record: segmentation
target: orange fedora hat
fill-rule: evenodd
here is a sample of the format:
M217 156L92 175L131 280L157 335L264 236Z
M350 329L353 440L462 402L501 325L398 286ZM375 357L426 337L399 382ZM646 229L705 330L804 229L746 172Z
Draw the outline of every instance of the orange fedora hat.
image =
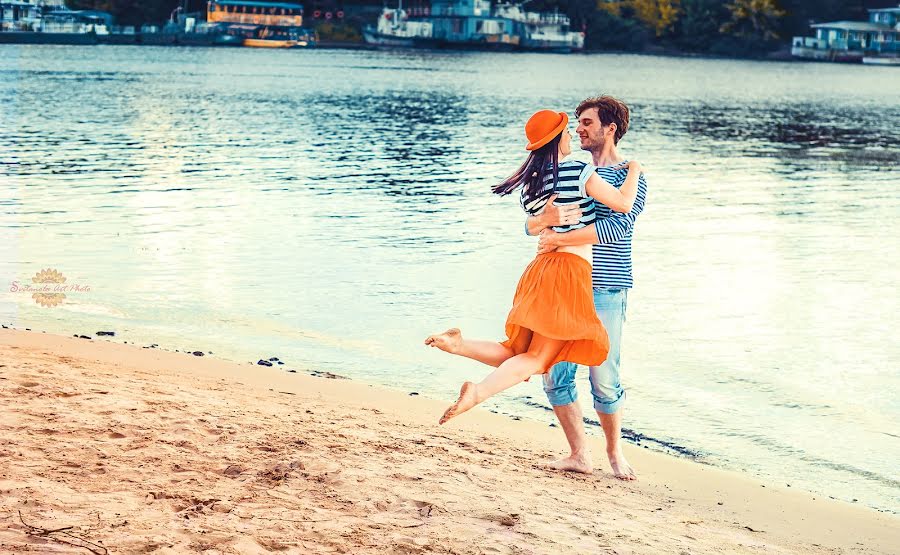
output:
M555 138L568 124L569 119L565 112L557 112L550 110L541 110L531 116L525 126L525 132L529 142L525 150L535 150L545 145Z

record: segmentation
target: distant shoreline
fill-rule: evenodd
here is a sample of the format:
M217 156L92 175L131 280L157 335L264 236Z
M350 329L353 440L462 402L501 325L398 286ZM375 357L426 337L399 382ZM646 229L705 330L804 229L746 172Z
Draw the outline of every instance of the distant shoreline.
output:
M585 50L569 53L575 55L613 54L618 55L637 55L682 58L756 61L799 62L814 62L814 60L797 59L790 55L790 46L761 56L733 56L708 53L697 53L663 47L650 47L641 51L619 50ZM198 44L183 44L166 40L160 35L150 42L124 42L113 39L91 41L79 40L72 36L72 42L45 42L25 40L18 42L8 42L0 39L0 45L22 45L103 46L158 46L222 48L246 48L241 46L230 46ZM481 52L476 48L413 48L391 47L368 44L364 42L334 41L318 41L314 47L308 47L309 50L323 49L342 50L388 51L455 52ZM559 54L559 52L521 51L502 51L509 54L530 53L528 54ZM0 33L0 37L9 36L9 31ZM291 50L303 50L308 48L302 47ZM31 35L41 35L44 33L31 33ZM487 52L499 52L501 51L483 50Z

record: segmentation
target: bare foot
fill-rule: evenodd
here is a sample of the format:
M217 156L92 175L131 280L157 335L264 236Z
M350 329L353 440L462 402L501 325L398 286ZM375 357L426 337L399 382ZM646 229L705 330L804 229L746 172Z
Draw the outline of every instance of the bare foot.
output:
M616 478L627 481L632 481L637 479L636 473L627 461L621 451L622 450L618 450L608 454L611 467Z
M589 455L570 455L569 457L558 459L547 464L548 467L557 470L588 474L593 472L592 462Z
M462 341L461 331L457 328L452 328L440 334L434 334L425 339L425 345L435 347L449 353L454 354L459 351Z
M439 424L443 424L452 418L466 412L477 404L476 387L474 383L466 381L461 388L458 400L452 406L448 408L440 419Z

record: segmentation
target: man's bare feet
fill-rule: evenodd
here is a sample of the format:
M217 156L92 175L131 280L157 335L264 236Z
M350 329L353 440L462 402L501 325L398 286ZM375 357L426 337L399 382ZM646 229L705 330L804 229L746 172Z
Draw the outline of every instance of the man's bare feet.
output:
M615 477L621 480L632 481L637 479L636 473L627 461L619 448L615 452L608 452L609 461Z
M454 354L458 351L462 343L461 331L457 328L452 328L440 334L434 334L425 339L425 345L435 347L449 353Z
M570 455L569 457L558 459L547 464L548 467L557 470L588 474L593 472L592 462L589 455L578 454L580 455Z
M477 404L476 384L466 381L461 388L458 400L445 411L438 424L443 424L452 418L466 412Z

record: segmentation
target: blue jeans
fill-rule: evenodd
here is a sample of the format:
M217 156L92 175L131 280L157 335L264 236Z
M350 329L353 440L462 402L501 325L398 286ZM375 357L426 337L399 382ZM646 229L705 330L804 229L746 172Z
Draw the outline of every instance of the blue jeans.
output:
M599 366L591 366L589 373L594 409L603 414L613 414L617 412L626 395L619 381L620 372L621 340L627 302L627 289L594 287L593 291L595 307L598 315L608 334L610 348L607 360ZM559 362L547 373L543 375L545 392L551 405L556 406L569 405L577 400L577 391L575 386L576 364L568 362Z

